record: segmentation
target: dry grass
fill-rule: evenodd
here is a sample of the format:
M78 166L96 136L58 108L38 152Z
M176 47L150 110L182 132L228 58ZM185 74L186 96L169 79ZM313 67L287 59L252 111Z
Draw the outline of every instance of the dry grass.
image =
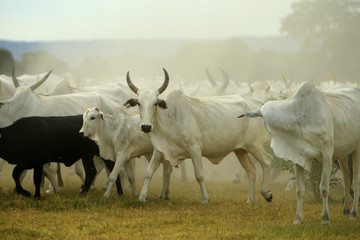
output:
M42 193L43 198L38 201L13 194L12 187L3 187L0 191L0 239L297 239L360 239L360 222L342 218L342 187L332 190L332 199L330 203L331 225L322 227L321 222L322 203L314 202L307 197L304 206L304 224L299 226L293 226L292 222L296 211L296 191L284 192L284 184L277 183L270 185L274 195L273 203L266 202L256 188L256 204L246 204L248 189L247 183L236 185L230 183L206 183L211 201L209 205L201 205L199 185L195 182L184 183L174 180L171 184L171 193L172 199L168 201L158 200L157 195L160 190L161 182L155 179L150 186L149 199L147 203L140 203L128 193L123 197L119 197L114 194L110 199L102 198L103 191L99 190L92 191L85 197L78 196L78 190L75 186L66 188L58 195L46 195ZM27 188L33 191L31 184Z

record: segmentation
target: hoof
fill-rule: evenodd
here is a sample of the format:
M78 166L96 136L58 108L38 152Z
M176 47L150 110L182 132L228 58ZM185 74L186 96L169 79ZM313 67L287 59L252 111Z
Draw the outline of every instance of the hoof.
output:
M358 219L358 214L355 212L351 212L350 217L350 219Z
M18 192L19 194L24 196L27 197L31 197L31 193L30 192L26 190L21 190L23 191Z
M296 225L303 224L303 221L298 219L295 219L293 223L293 225Z
M44 192L47 194L53 194L54 192L54 190L51 190L49 189Z
M330 216L328 214L324 214L322 217L322 224L324 225L328 225L330 222Z
M166 196L164 197L160 196L159 199L164 200L170 200L171 199L170 196Z
M254 200L250 199L249 199L245 202L248 204L254 204L256 202Z
M204 199L206 200L202 200L201 203L204 204L208 204L210 201L210 199Z
M330 220L322 220L322 225L329 225L330 224Z
M139 199L139 201L145 203L147 199L148 198L144 197L140 196Z

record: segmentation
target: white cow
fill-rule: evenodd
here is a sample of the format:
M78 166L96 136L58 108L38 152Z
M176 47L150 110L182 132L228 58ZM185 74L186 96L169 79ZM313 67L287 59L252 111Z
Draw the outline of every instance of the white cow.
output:
M47 72L49 73L38 75L40 76L27 76L27 79L31 79L33 84L26 83L26 84L22 81L16 78L14 72L14 67L12 70L12 76L11 78L4 75L0 75L0 100L6 100L12 98L15 92L17 87L21 85L26 86L32 89L33 90L37 89L48 79L50 74L52 71ZM36 79L36 83L32 80ZM19 83L22 82L22 84Z
M105 159L111 160L115 162L114 168L109 177L109 184L107 190L104 195L104 197L109 197L114 183L123 166L125 167L132 190L133 195L137 197L137 194L134 175L130 161L132 159L144 155L149 161L153 152L153 148L149 136L139 130L140 120L139 115L130 115L120 108L113 115L109 115L102 112L97 108L88 108L83 115L83 125L79 132L84 136L94 140L99 147L100 156ZM167 161L163 161L163 188L160 195L160 198L169 198L169 188L170 176L172 169Z
M322 173L321 177L320 190L323 200L322 224L328 224L330 220L328 208L329 182L332 162L338 159L343 173L344 191L345 196L344 203L344 216L350 216L350 218L358 218L358 208L360 173L360 92L359 88L347 87L331 89L324 91L319 90L312 83L308 82L302 85L294 96L285 100L273 101L268 102L256 111L240 115L240 117L246 116L251 117L263 117L265 127L272 136L271 146L278 157L290 160L295 164L296 168L297 194L298 198L297 209L294 224L303 223L303 201L305 190L304 177L304 169L309 170L313 161L319 161L322 165ZM347 156L352 153L353 165L353 172L354 200L351 212L349 210L349 198L350 182L348 174Z
M147 192L150 179L163 157L171 163L174 167L187 158L191 158L193 163L196 178L201 188L202 203L209 203L209 198L205 186L202 165L202 156L208 158L212 163L217 164L228 154L233 151L248 173L250 188L248 202L254 203L255 169L249 158L248 153L252 154L261 164L263 169L263 179L260 192L267 201L271 201L272 195L267 186L268 173L271 163L271 157L263 148L263 140L266 132L261 121L246 121L239 123L236 118L239 109L243 110L260 107L260 102L254 99L238 95L215 97L191 98L186 96L179 90L174 90L168 94L165 101L157 97L166 89L169 82L169 75L164 68L165 80L160 89L139 89L132 83L128 72L127 81L130 88L138 95L138 99L130 99L123 105L134 106L139 106L139 110L141 122L141 130L149 134L154 150L146 175L144 184L139 199L141 201L146 201Z

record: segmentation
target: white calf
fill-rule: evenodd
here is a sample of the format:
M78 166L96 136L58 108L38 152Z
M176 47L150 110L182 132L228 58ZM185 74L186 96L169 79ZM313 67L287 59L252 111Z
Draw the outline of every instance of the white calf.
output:
M149 161L153 152L153 147L148 135L139 130L140 120L139 115L128 115L123 109L119 109L114 115L105 114L97 108L88 108L83 115L83 125L79 133L95 141L99 147L101 157L115 162L114 168L109 177L109 184L107 190L104 195L104 197L109 197L116 178L119 174L120 170L124 167L128 176L128 178L132 188L133 195L137 195L134 176L130 162L130 159L144 155ZM172 169L167 161L163 161L163 188L160 195L161 198L169 198L169 188L170 176Z

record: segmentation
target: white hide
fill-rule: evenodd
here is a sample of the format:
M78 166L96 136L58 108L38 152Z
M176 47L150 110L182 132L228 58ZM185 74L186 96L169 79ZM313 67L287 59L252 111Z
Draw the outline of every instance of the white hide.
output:
M120 108L112 115L106 114L95 108L88 108L83 115L83 125L80 131L85 136L95 141L99 148L100 154L101 157L115 162L114 168L109 177L109 185L105 194L104 197L109 197L111 192L112 187L116 179L119 174L120 170L124 166L130 182L131 184L133 195L137 195L135 184L134 172L131 166L130 160L143 155L149 160L153 152L153 148L149 136L141 131L139 127L140 123L139 115L130 115ZM160 197L167 197L164 195L168 194L169 178L168 176L164 181L164 187Z
M255 170L248 156L249 152L263 165L263 180L261 188L261 192L265 199L271 201L272 195L267 187L268 176L271 162L271 157L263 148L264 137L266 132L261 121L249 121L245 119L241 122L237 121L236 117L239 110L253 109L255 107L260 107L261 103L253 98L249 98L238 95L215 97L192 98L186 96L179 90L174 90L168 94L165 100L167 108L164 109L164 105L158 97L159 93L168 85L164 83L160 90L152 89L141 89L137 91L138 99L126 102L133 106L138 102L142 128L151 126L150 138L155 150L149 165L139 200L146 201L149 182L162 157L169 161L172 166L176 166L186 158L191 158L194 166L195 175L201 189L202 197L202 203L209 203L209 198L204 183L202 164L202 156L208 158L212 163L217 164L230 152L234 152L248 173L250 188L248 202L254 202ZM164 70L166 77L168 72ZM136 90L133 85L132 90ZM128 86L130 80L128 77Z
M358 207L360 176L360 92L359 88L339 86L322 91L318 89L312 83L308 82L302 85L293 97L283 100L266 102L258 111L243 114L251 117L262 116L267 130L272 136L271 146L278 157L290 160L296 164L297 191L298 197L298 206L294 223L303 223L302 207L305 190L304 177L304 169L309 170L313 161L319 161L322 165L322 175L320 187L320 191L323 197L323 209L322 220L323 224L329 223L330 219L328 208L329 182L332 162L338 159L344 176L345 195L344 208L344 215L353 218L357 218L358 214ZM353 184L355 193L353 206L350 214L349 205L348 206L350 185L347 169L347 155L352 154L353 159L354 173Z

